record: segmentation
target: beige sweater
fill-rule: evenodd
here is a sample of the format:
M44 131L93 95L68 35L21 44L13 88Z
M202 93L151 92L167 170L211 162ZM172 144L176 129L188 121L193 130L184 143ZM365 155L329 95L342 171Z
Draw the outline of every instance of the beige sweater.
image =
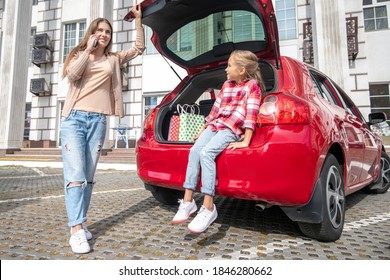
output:
M137 35L135 44L132 48L107 55L107 59L111 66L112 73L111 88L112 95L110 93L111 100L110 104L113 115L124 116L124 109L122 91L122 86L120 69L120 65L128 62L132 59L143 53L145 46L144 31L142 27L137 27ZM89 54L83 51L79 51L69 64L67 71L67 77L69 81L69 88L62 113L62 116L67 117L69 116L70 112L74 107L81 90L81 88L85 83L83 73L89 61Z

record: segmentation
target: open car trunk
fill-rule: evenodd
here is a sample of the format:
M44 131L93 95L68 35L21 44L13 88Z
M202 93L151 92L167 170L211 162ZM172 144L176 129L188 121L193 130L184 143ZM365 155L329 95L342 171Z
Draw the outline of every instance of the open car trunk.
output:
M223 84L226 80L226 76L225 67L221 67L216 69L205 71L192 77L183 87L181 91L169 103L161 104L155 123L155 132L156 140L160 142L173 143L180 143L187 144L190 142L182 141L169 141L169 132L172 116L178 115L177 105L191 104L196 104L200 110L200 114L206 117L210 112L213 104ZM277 73L275 67L266 61L259 62L261 72L266 88L266 92L261 95L263 96L277 88Z

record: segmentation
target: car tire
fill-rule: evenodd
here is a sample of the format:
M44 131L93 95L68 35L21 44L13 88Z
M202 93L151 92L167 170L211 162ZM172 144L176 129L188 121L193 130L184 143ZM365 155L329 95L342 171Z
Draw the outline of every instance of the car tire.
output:
M184 191L166 188L154 186L147 186L147 187L151 192L153 196L157 201L166 205L177 205L178 203L178 199L183 198L184 195Z
M367 193L376 194L382 194L388 191L390 184L390 158L388 154L384 151L382 151L381 154L381 161L380 172L377 179L370 185L363 190Z
M343 178L340 165L334 155L329 154L326 158L320 174L320 182L322 194L322 222L314 224L312 223L298 222L299 227L303 234L317 240L327 242L332 242L338 240L342 234L345 216L345 195Z

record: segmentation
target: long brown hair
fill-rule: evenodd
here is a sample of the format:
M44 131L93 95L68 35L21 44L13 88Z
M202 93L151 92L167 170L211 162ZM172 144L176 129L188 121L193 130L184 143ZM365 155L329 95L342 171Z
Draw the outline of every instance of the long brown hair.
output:
M96 19L92 21L88 28L84 37L80 43L70 51L64 63L62 77L64 78L66 75L67 69L70 62L77 52L82 51L84 51L87 47L87 43L91 35L92 35L97 31L99 23L103 22L107 23L110 27L111 31L111 35L113 31L113 29L111 24L107 19L103 18L96 18ZM112 38L112 34L109 42L104 51L105 55L107 55L111 52L112 46Z
M263 93L265 91L265 87L264 82L261 75L260 70L258 59L256 55L250 51L244 50L235 50L229 55L234 57L235 63L239 66L245 68L246 72L246 79L255 79L259 85Z

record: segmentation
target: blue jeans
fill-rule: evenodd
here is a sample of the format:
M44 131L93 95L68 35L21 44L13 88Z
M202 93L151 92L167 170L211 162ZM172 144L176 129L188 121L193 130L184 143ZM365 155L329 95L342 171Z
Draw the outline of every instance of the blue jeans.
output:
M88 112L72 110L69 116L61 118L61 128L60 133L62 149L64 180L65 201L68 218L68 226L72 227L85 222L91 198L94 183L93 181L101 150L104 142L106 131L106 116L99 113ZM81 183L75 186L70 186L70 183Z
M216 167L215 158L227 147L230 142L234 142L239 140L238 136L228 129L221 130L212 132L210 127L207 127L196 141L190 150L188 165L187 166L186 177L183 187L194 191L197 185L200 167L202 171L201 178L202 183L201 192L208 195L214 196L215 192L216 172Z

